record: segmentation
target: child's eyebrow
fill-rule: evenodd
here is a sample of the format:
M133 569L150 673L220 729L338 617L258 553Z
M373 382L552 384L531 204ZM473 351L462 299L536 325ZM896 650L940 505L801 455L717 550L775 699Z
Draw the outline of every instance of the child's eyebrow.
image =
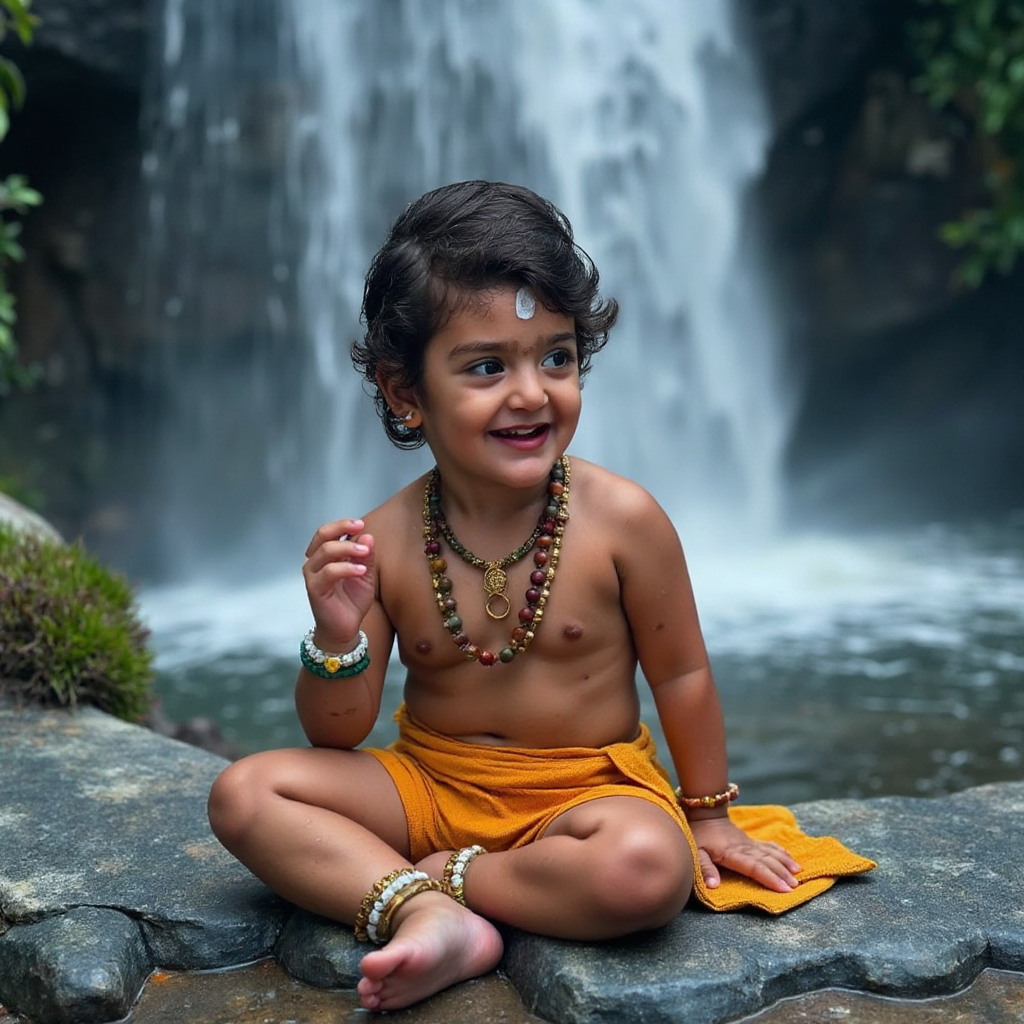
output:
M466 356L517 351L522 347L517 341L479 340L456 345L449 353L449 360L455 360ZM542 347L548 347L569 342L575 343L577 339L574 332L569 331L558 333L547 338L541 339Z

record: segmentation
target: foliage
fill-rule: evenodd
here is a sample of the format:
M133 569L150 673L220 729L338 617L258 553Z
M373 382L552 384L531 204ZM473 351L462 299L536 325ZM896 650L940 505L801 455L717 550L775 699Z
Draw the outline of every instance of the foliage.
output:
M138 721L151 707L152 655L147 645L149 633L137 616L133 594L127 581L95 561L80 544L71 546L50 542L0 521L0 693L46 706L89 704L125 720Z
M38 378L38 370L23 367L18 361L13 328L16 321L14 298L9 288L7 269L10 263L24 260L24 252L18 240L22 225L16 220L10 219L9 214L24 215L30 207L38 205L42 200L40 194L29 187L22 175L11 175L0 181L0 396L12 386L28 387ZM0 57L0 142L6 136L10 123L10 111L21 107L25 94L24 81L16 65L5 57ZM24 45L31 43L36 20L29 12L32 0L0 0L0 42L13 30Z
M960 221L944 225L941 232L945 242L966 252L958 272L962 283L976 288L991 269L1009 274L1024 249L1024 0L918 0L921 13L911 27L914 46L924 68L917 84L937 108L953 104L974 122L982 141L990 206L967 211Z

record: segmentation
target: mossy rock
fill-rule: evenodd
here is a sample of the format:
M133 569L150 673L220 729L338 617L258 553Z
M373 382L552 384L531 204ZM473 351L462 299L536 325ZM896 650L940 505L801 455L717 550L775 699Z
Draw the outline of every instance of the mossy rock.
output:
M149 632L138 617L134 595L127 580L98 563L80 544L64 545L0 522L0 696L43 706L92 705L121 719L139 722L152 703L152 653L148 646Z

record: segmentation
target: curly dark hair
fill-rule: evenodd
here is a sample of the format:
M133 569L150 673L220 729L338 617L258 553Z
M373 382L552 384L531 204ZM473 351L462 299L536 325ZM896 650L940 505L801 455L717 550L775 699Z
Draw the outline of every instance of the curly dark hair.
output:
M458 309L484 291L501 285L528 286L547 309L574 319L581 377L587 372L592 355L603 347L619 312L617 301L598 297L599 274L590 257L575 243L569 219L551 203L525 187L498 182L465 181L431 191L409 206L395 221L385 243L373 259L366 278L361 319L365 326L365 337L351 345L352 361L371 385L375 408L393 445L410 450L424 445L422 429L409 429L394 416L377 384L378 373L413 389L421 384L426 344Z

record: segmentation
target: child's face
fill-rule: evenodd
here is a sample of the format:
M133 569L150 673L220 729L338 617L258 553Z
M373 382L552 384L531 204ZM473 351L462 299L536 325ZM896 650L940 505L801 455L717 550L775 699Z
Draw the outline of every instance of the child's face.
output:
M539 300L531 309L530 295L521 295L517 305L517 288L503 287L480 295L481 301L465 304L427 344L419 399L424 435L443 473L458 471L513 486L532 486L546 478L554 461L566 450L578 425L581 403L577 350L573 318L547 310Z

